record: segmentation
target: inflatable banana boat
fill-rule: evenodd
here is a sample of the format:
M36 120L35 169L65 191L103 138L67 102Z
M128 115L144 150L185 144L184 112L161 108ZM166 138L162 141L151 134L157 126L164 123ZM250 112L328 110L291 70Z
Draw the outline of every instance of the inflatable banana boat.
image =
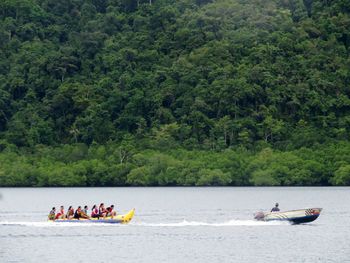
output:
M103 217L98 218L84 219L83 218L77 219L64 219L50 220L48 221L53 222L58 223L56 222L63 223L67 222L72 223L102 223L121 224L125 224L129 223L132 219L134 215L135 211L135 209L132 209L127 213L123 215L117 215L113 217L107 217L103 218Z
M288 221L292 223L293 224L298 224L311 222L317 219L319 216L322 210L322 208L309 208L311 209L306 209L294 210L282 212L270 212L266 213L260 212L256 213L254 218L257 220L262 221L274 221L278 220L281 221Z

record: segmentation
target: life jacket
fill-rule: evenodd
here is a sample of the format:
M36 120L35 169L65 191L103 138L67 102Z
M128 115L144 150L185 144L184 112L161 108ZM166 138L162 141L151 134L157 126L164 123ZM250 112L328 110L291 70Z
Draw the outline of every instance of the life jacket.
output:
M81 216L81 211L76 210L74 214L74 218L80 218Z
M94 216L99 214L99 211L96 207L94 210L93 208L91 215Z
M64 211L65 210L60 210L56 215L55 219L57 219L61 216L65 214Z
M100 206L99 211L99 213L100 215L106 212L106 209L105 208L101 208Z
M68 216L66 217L74 215L74 210L70 209L72 210L68 210L66 215Z
M55 211L51 210L48 217L49 219L50 220L54 220L55 218Z

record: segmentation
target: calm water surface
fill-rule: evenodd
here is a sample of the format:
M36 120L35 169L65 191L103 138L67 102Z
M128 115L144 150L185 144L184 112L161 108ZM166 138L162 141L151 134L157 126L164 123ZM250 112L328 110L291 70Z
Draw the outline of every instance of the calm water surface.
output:
M0 188L0 262L127 262L278 262L350 262L350 188L342 188L60 188L20 189ZM132 208L136 208L135 217L129 225L50 223L46 222L46 216L52 206L89 205L102 202L116 205L118 212L125 212ZM265 223L252 220L254 212L261 210L268 210L278 201L282 210L316 207L324 208L320 218L313 223L293 226L286 223Z

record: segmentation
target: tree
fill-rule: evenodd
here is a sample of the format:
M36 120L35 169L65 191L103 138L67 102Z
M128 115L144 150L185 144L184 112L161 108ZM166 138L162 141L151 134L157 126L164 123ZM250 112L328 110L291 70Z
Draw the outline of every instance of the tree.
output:
M217 169L211 170L207 169L203 169L199 172L201 176L200 177L196 184L196 185L201 186L206 186L215 185L213 186L227 185L231 183L231 179L229 174L227 173L223 173L221 170Z
M343 165L345 166L341 166L338 170L335 171L334 176L331 180L336 185L343 185L347 186L350 185L350 165Z
M122 164L129 161L132 157L135 151L134 140L133 142L132 137L127 135L128 136L125 136L121 144L118 148L118 152L119 156L120 164Z

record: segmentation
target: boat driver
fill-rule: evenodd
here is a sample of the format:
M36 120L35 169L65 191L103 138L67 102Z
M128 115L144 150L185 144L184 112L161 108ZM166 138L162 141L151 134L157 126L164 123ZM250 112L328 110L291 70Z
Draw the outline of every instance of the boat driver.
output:
M277 204L276 202L275 207L274 206L271 210L271 212L279 212L280 211L279 206L278 202Z

